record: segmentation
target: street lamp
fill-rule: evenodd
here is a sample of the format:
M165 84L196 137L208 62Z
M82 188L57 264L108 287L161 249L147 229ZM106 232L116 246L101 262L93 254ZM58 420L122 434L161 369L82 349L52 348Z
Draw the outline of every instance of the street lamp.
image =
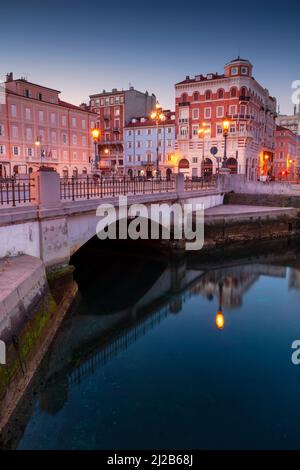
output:
M41 138L39 137L37 137L35 141L35 145L37 150L40 148L41 144ZM42 149L40 149L40 153L41 167L42 165L42 158L43 154L42 153Z
M222 168L227 168L227 140L229 129L230 123L228 119L224 119L223 122L223 127L224 145L224 153L222 165Z
M93 127L95 128L91 129L91 136L92 136L95 148L95 153L94 168L97 169L98 167L98 152L97 147L101 132L99 128L97 127ZM100 159L99 160L100 162Z
M152 112L150 116L156 123L157 140L156 153L156 176L159 177L159 133L158 135L159 127L159 123L164 121L166 118L161 107L157 101L155 111Z
M204 127L209 125L207 123L203 123L201 128L198 129L198 137L203 139L203 144L202 161L201 176L204 177L204 170L205 152L204 147L205 139L205 135L210 133L210 129Z

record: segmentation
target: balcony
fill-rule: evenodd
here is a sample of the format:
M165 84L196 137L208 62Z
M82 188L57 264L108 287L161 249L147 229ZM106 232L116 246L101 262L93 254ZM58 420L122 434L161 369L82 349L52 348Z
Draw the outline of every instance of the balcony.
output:
M250 100L250 96L242 95L239 96L239 101L245 102L249 102Z
M116 133L120 133L120 127L113 127L113 132Z
M189 106L190 104L190 102L182 102L178 103L179 106L184 107L185 106Z

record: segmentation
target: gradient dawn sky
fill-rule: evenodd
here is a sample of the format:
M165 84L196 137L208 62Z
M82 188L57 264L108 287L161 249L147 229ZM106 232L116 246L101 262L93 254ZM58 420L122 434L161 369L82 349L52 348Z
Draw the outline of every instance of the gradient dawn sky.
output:
M174 108L174 84L189 75L213 72L222 72L224 64L239 55L253 62L255 78L277 98L281 112L293 112L291 82L300 79L300 0L271 1L253 0L229 1L174 1L166 0L138 1L89 1L19 1L11 0L0 5L1 20L0 27L1 49L0 76L3 81L5 73L13 71L15 77L27 76L28 80L61 90L61 98L76 104L87 100L89 94L113 88L126 89L130 84L142 91L154 92L164 107Z

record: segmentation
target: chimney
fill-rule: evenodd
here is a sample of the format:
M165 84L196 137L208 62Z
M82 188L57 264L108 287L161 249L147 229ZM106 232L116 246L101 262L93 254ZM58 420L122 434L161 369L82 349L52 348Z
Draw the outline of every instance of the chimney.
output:
M10 82L13 81L13 72L9 72L11 73L7 73L6 76L6 82Z

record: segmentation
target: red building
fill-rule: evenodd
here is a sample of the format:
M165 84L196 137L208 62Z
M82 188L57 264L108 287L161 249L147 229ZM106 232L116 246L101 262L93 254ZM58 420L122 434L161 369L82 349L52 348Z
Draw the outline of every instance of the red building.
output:
M175 85L176 93L176 119L177 149L179 160L179 170L191 176L200 176L203 166L206 174L215 173L221 163L224 152L223 122L225 118L229 121L229 130L227 140L227 151L228 165L232 172L244 174L251 180L257 179L263 170L263 164L265 157L272 163L275 147L275 130L276 102L275 98L269 96L269 92L255 80L252 74L252 63L239 57L225 65L223 74L213 73L197 75L193 78L188 76L182 81ZM213 146L218 151L213 156L210 151ZM201 128L206 130L201 134L197 131Z
M274 169L273 173L276 180L287 180L291 181L297 179L297 136L289 129L282 126L276 126L276 142L274 162L273 165Z
M135 88L131 86L129 90L120 90L114 89L110 92L104 91L96 94L90 95L90 109L98 114L98 119L101 132L101 138L99 144L100 167L102 172L124 174L124 128L134 117L138 118L149 114L155 107L156 99L155 95L150 95L147 91L143 93L134 89Z

